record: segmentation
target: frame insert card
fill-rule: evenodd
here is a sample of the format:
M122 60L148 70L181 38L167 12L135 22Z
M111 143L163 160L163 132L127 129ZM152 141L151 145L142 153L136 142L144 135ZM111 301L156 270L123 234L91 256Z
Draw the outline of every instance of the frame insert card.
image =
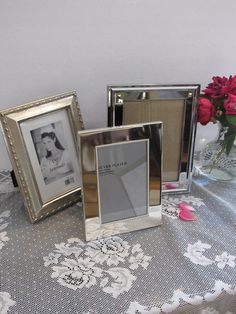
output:
M149 140L148 139L135 141L96 146L96 156L97 174L100 223L105 223L135 217L142 215L147 215L149 202L148 192L149 188Z

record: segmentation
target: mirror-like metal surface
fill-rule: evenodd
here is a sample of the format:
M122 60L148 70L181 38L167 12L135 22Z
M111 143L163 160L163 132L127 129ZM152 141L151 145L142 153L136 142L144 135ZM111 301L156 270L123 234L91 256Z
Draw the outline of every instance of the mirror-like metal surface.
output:
M162 186L161 182L162 164L162 122L153 122L110 128L82 131L78 132L80 146L82 178L82 189L85 224L85 237L87 241L95 239L103 236L108 236L155 226L161 224L161 190ZM135 192L135 181L137 173L141 179L137 187L145 196L145 187L141 185L143 173L143 184L147 185L147 203L148 212L144 214L134 215L129 214L129 210L137 213L140 208L134 206L129 208L124 205L125 201L131 200L132 204L138 204L138 199L137 194L131 195L131 190ZM109 175L110 173L119 177L117 180L108 176L99 181L99 175ZM144 200L139 199L141 206L145 207ZM122 189L116 182L122 180ZM122 215L122 208L125 208L126 214ZM104 185L100 190L99 186L99 182ZM102 153L98 159L98 151ZM135 143L137 147L129 146ZM147 181L144 177L148 174ZM114 222L114 217L119 217ZM116 213L119 209L120 205L120 213ZM122 195L121 189L125 190ZM102 217L104 212L107 216ZM148 150L146 154L144 147ZM136 152L133 156L132 151ZM116 168L114 173L114 164ZM122 167L118 169L117 165ZM127 194L127 200L124 199Z
M193 151L196 126L196 107L200 89L200 85L196 84L192 85L165 85L161 86L157 85L123 86L108 86L108 126L116 126L137 123L151 122L158 120L163 122L163 192L171 193L182 192L189 192L191 183L191 174L193 158Z

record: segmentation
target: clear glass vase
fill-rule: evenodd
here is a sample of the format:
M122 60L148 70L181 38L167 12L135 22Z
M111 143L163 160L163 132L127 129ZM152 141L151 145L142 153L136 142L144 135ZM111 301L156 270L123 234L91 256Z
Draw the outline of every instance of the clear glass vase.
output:
M205 145L205 146L198 155L197 168L199 172L211 178L216 180L229 181L236 180L236 142L235 140L229 154L227 155L224 148L225 146L224 140L224 135L228 129L219 125L218 131L218 135L216 140L212 141Z

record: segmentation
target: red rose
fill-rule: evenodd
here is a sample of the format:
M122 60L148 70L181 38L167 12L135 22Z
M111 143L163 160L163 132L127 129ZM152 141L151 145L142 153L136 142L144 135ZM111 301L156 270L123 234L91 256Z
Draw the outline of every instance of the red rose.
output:
M209 96L213 98L219 98L223 97L226 93L227 87L229 83L229 79L225 77L222 77L216 76L212 78L213 82L213 83L208 84L208 85L205 90L203 90L204 93Z
M227 99L224 102L225 114L228 115L236 115L236 95L229 94Z
M199 121L202 125L206 125L209 122L213 120L213 117L215 113L215 108L211 101L209 99L205 98L200 98L198 104L198 123Z
M234 94L235 96L236 92L236 74L235 76L231 77L233 76L230 76L225 90L225 94Z
M208 85L205 90L202 91L208 96L209 96L215 99L220 98L227 94L236 94L236 75L234 76L230 76L229 78L216 76L212 78L213 82L209 84Z

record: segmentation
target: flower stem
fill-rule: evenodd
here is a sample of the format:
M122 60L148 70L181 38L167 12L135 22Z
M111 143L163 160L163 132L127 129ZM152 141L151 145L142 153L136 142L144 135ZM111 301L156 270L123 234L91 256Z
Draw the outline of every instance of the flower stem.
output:
M218 159L222 154L224 152L225 148L225 147L224 143L220 143L221 147L221 148L214 158L213 161L213 162L210 168L209 174L212 172L213 168L217 165Z

